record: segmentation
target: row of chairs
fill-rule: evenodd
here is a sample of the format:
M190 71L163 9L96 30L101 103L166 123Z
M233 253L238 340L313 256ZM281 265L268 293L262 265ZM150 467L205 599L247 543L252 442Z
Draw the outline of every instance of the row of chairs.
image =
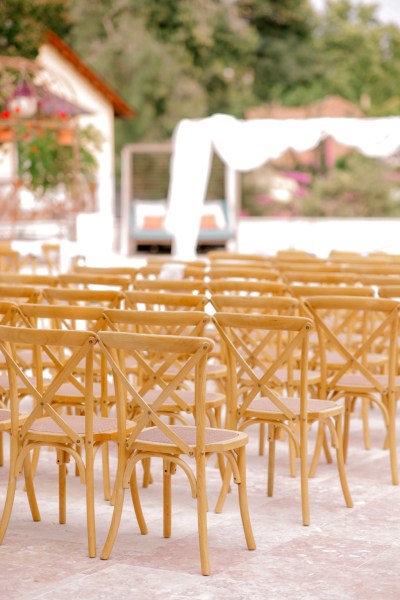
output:
M208 382L207 365L215 365L216 349L227 368L224 385L226 413L225 427L211 427L212 434L218 431L242 432L241 443L247 439L244 432L250 425L267 424L269 445L269 493L273 489L274 447L282 430L289 437L292 452L300 456L303 518L305 524L309 523L308 490L308 456L307 443L309 426L316 420L320 425L311 469L315 471L320 449L324 448L327 454L326 429L331 434L338 458L339 473L346 504L351 507L352 502L345 478L342 445L341 419L344 411L350 412L356 398L365 393L365 402L374 402L378 395L382 396L381 409L385 417L388 430L387 441L392 458L392 477L395 483L396 465L393 461L393 429L390 424L397 393L396 382L393 378L395 361L393 357L397 336L393 334L397 325L398 303L389 300L384 311L381 301L368 296L349 298L354 301L347 309L359 313L361 303L367 311L376 306L375 319L365 321L365 336L360 335L360 320L348 317L343 319L346 324L352 322L358 345L356 349L353 340L349 349L343 351L342 360L326 361L326 368L324 372L322 355L317 355L315 342L310 335L316 324L321 337L325 330L319 322L315 311L320 310L322 315L328 313L329 331L332 331L332 295L300 296L301 301L286 297L267 300L264 296L254 297L254 288L249 298L244 297L242 292L234 299L228 293L211 295L213 317L203 312L201 293L194 295L197 308L192 311L201 313L205 329L197 336L207 347L201 381ZM135 406L138 412L132 414L127 427L148 410L153 411L143 427L151 422L154 428L161 422L162 426L157 435L166 435L165 427L170 427L158 414L158 408L167 405L167 399L176 401L181 391L182 380L174 387L171 383L171 366L176 363L171 358L164 370L157 361L152 363L144 382L141 377L137 378L135 367L119 367L122 354L128 353L136 356L137 363L144 364L139 358L139 349L128 345L136 341L142 344L147 353L145 361L151 357L164 355L170 343L183 343L188 337L181 329L179 333L161 333L159 328L155 341L153 333L137 333L140 322L143 328L144 312L151 313L153 319L159 318L154 309L161 303L156 297L151 311L142 311L146 307L144 291L135 290L127 311L100 308L102 322L106 321L107 313L125 313L126 322L123 331L111 331L111 335L124 336L124 345L116 352L107 354L101 338L109 333L102 326L92 332L93 361L106 352L104 362L112 365L111 354L114 361L114 376L119 377L119 371L125 378L121 388L114 384L114 395L118 388L123 396L129 391L132 397L123 401L126 417L126 406ZM154 448L140 446L140 450L133 444L135 450L128 471L118 470L115 478L114 515L110 531L102 556L108 558L118 529L124 487L131 487L137 517L142 533L146 528L142 517L135 475L136 463L157 454ZM245 459L239 457L239 453L227 444L222 454L228 462L220 465L223 482L216 509L221 511L230 483L231 469L238 481L245 481L238 464ZM345 399L345 406L338 401L332 401L338 391L328 387L329 377L336 374L336 383L340 384L345 372L345 367L351 365L369 385L367 390L360 389L360 382L353 382L352 397ZM164 466L165 479L164 536L170 533L170 479L177 465L187 469L178 459L178 455L186 453L175 452L172 459L169 453ZM200 553L202 558L202 572L206 575L209 569L204 532L205 527L203 517L199 516ZM317 392L318 400L310 399L310 362L320 374L326 372L325 389L320 380L312 390ZM242 514L248 547L254 546L250 533L247 506L243 496L244 485L240 485ZM146 397L152 377L156 376L162 395L155 398L156 410ZM180 300L180 305L172 311L164 307L164 314L173 313L176 319L175 326L182 328L183 314L183 293L174 293ZM33 477L29 475L29 465L27 465L27 489L33 516L37 517L33 491ZM385 364L371 365L368 359L370 344L374 353L392 357ZM340 354L339 348L345 344L342 332L347 330L345 325L335 333L333 345L335 352ZM1 326L19 336L26 327L10 320L8 325ZM203 507L206 502L197 488L196 478L192 478L186 470L198 497L198 505ZM35 302L28 310L24 305L13 307L14 314L25 312L24 317L37 306ZM82 375L82 368L72 375L76 379L75 386L83 397L82 383L77 374ZM378 325L378 333L372 331L373 323L385 313L387 318L385 324ZM134 313L138 316L134 332L127 330L127 323ZM340 297L339 313L343 317L349 297ZM88 522L89 540L89 552L93 552L93 525ZM67 456L60 456L60 464L65 477ZM166 345L158 348L146 346L152 340ZM214 450L215 439L204 453L206 457ZM55 320L53 315L50 331L59 331L60 324L54 330ZM119 455L119 464L127 464L126 454L124 459ZM183 345L176 355L187 354ZM192 410L196 416L195 430L199 429L197 412ZM194 390L199 386L198 379L194 378ZM110 405L109 394L106 401L100 404ZM331 302L329 306L323 307L324 300ZM65 485L61 483L60 488L62 497ZM160 440L155 444L160 454ZM199 515L204 515L203 509L199 507ZM204 295L208 304L211 296ZM54 403L50 394L48 404ZM87 372L94 373L94 365ZM25 456L29 457L30 451L25 450ZM35 325L34 331L43 331ZM100 354L96 355L97 348L101 348ZM298 310L306 311L298 316ZM326 321L321 315L321 324ZM381 378L377 378L377 367ZM67 308L61 307L60 314ZM388 339L394 343L388 346ZM187 424L176 427L186 428ZM55 370L51 365L49 372ZM344 386L348 391L348 382ZM389 396L384 395L389 389ZM64 330L66 317L64 313ZM23 464L20 458L19 467ZM277 303L273 310L273 302ZM276 354L271 354L272 348ZM122 482L122 487L116 482ZM191 447L187 442L186 448ZM60 310L54 306L53 310Z
M62 388L62 385L66 383L66 378L70 379L74 370L76 370L82 359L75 356L78 351L72 351L71 348L74 348L73 343L71 342L70 351L66 354L67 358L67 362L63 365L59 357L61 355L53 349L48 348L50 347L57 346L57 335L60 336L60 339L64 337L64 332L61 334L59 329L37 329L37 327L31 328L16 326L15 318L17 314L23 315L24 319L22 320L23 324L27 324L26 319L32 319L34 315L35 320L39 317L44 318L46 314L49 319L49 308L51 308L51 317L54 319L58 312L58 317L61 318L66 319L68 314L74 316L74 320L78 320L78 315L82 316L82 309L78 309L75 307L68 307L69 311L65 312L67 310L63 307L56 307L40 306L32 304L14 307L14 321L12 326L2 325L1 327L6 338L2 347L2 351L8 364L9 369L16 369L18 365L18 362L16 358L17 355L11 353L11 349L7 350L7 344L32 344L32 336L37 333L41 341L37 345L41 346L48 358L50 357L53 364L47 367L48 371L54 375L52 378L53 383L42 381L40 383L32 384L32 382L28 382L27 376L23 374L26 367L26 362L19 365L19 371L16 372L20 378L30 391L30 392L39 402L35 404L33 412L27 419L22 427L22 431L27 434L27 441L21 434L13 436L12 434L12 439L20 440L22 445L19 446L19 451L23 453L20 455L16 449L13 450L21 457L15 461L17 461L17 466L10 469L10 477L14 478L12 482L9 483L9 495L6 502L6 507L2 522L3 528L1 531L3 536L11 513L12 499L13 495L15 492L15 484L16 474L20 471L23 464L27 461L27 469L26 476L27 480L26 485L32 511L33 518L37 520L38 516L37 506L34 499L33 486L33 481L28 463L29 454L35 445L48 445L50 441L54 442L56 449L61 450L60 445L65 444L66 434L69 435L69 441L72 442L75 447L78 443L82 444L85 440L85 443L94 443L94 438L86 442L86 438L83 434L86 430L82 431L82 420L87 421L87 392L82 389L82 382L73 380L82 402L84 396L86 408L85 416L80 418L80 425L81 429L77 432L64 416L60 416L59 412L54 410L53 404L58 404L61 402L60 395L56 393ZM303 382L301 388L303 391L301 404L296 409L293 405L287 409L281 415L282 405L282 400L280 397L282 384L276 387L276 381L275 384L275 388L270 389L268 383L271 373L269 375L268 381L259 374L250 377L250 373L255 373L256 369L255 365L251 365L251 357L254 353L254 348L253 348L248 360L250 361L248 366L240 376L240 386L246 395L252 386L258 392L261 384L262 388L262 394L270 395L269 400L271 405L267 411L261 410L264 419L272 419L275 427L282 427L286 429L285 422L289 421L293 427L297 421L302 428L300 431L300 437L301 441L297 449L298 452L302 458L302 462L303 466L301 470L302 474L301 480L302 484L303 521L307 524L309 518L308 513L308 480L306 471L304 467L306 463L305 453L306 444L304 436L307 436L307 427L304 427L304 410L307 410L307 395L305 392L308 384ZM158 415L154 410L164 404L167 398L176 400L175 395L179 396L178 387L182 382L182 372L183 366L178 371L172 380L174 383L173 385L168 377L164 382L163 377L167 371L166 367L162 368L159 364L156 371L154 371L155 367L150 367L151 371L153 377L157 377L157 381L162 390L157 398L150 404L141 405L141 400L145 401L146 396L143 391L148 383L138 392L133 386L132 382L125 376L124 382L125 390L130 390L132 394L131 403L138 404L142 409L145 408L145 411L150 411L151 419L152 423L158 425L160 420ZM243 481L244 476L243 471L238 470L239 466L232 461L232 456L236 456L237 460L239 460L239 454L235 445L234 446L234 441L238 442L240 439L240 445L244 445L243 440L247 440L247 436L236 433L233 441L228 436L229 430L237 432L238 427L237 426L230 430L214 428L211 429L209 434L211 438L210 444L208 448L210 452L217 451L219 447L215 438L219 430L224 438L224 442L221 447L223 448L222 452L229 462L224 474L224 484L217 505L217 510L221 510L226 493L229 486L229 478L230 470L234 471L235 478L236 482ZM149 347L147 343L151 339L155 344L155 346L150 346L151 349L150 354L165 354L172 343L176 343L179 349L179 357L182 353L186 354L186 346L184 346L184 342L189 336L182 335L182 332L179 336L167 334L167 336L158 334L157 336L146 334L137 334L124 331L125 332L117 332L122 334L119 339L124 339L126 345L129 341L128 347L135 356L140 351L135 347L132 348L129 344L136 340L142 344L146 342L144 347L149 353ZM335 427L331 421L334 416L338 417L341 413L341 407L334 407L330 404L329 406L323 406L323 402L321 406L313 405L313 409L306 421L318 420L319 419L324 421L330 429L333 436L336 447L340 457L341 448L340 437L340 431L336 431ZM277 321L280 321L281 330L287 333L291 333L296 332L296 343L292 342L292 347L293 351L300 343L303 343L304 337L308 335L308 329L310 325L310 321L304 318L294 318L292 317L288 318L282 317ZM116 490L119 494L116 498L114 511L115 515L113 519L110 531L110 535L107 540L105 548L102 555L104 558L108 557L116 533L119 517L119 513L122 509L121 502L121 489L116 485ZM60 493L62 497L64 496L65 484L65 469L70 455L72 455L76 460L78 455L76 450L72 449L67 451L64 447L64 454L61 454L58 450L57 454L60 472ZM270 328L272 332L275 332L277 327L276 320L277 319L270 316L264 317L260 315L258 316L263 320L257 319L257 325L265 334ZM93 510L90 509L88 516L89 554L93 554L94 540ZM239 361L242 370L243 366L243 352L237 352L237 340L233 339L227 349L228 354L232 353L232 359ZM129 482L125 477L125 483L134 487L133 494L134 504L138 518L139 524L142 523L141 530L145 529L142 520L140 506L137 494L135 494L136 485L135 480L133 483L129 484ZM85 385L91 385L92 387L95 359L95 355L93 350L90 366L86 365L84 371L86 372ZM244 522L246 537L249 547L253 546L247 523L248 523L247 510L245 508L247 505L241 497L242 515ZM239 325L239 331L242 327L245 340L247 338L249 325L247 315L244 314L235 316L240 320L236 324ZM230 407L232 402L235 403L235 390L238 388L232 382L236 372L236 367L228 379L231 383L229 385L229 393L227 389L227 395L230 399ZM122 316L127 320L131 319L135 315L136 317L136 325L140 324L143 326L144 313L138 314L134 311L123 311L126 313ZM160 456L161 452L160 440L155 444L156 450L153 448L149 455L144 452L139 453L140 456L140 460L153 455ZM351 505L351 500L346 486L343 467L342 463L340 469L342 484L343 485L346 499L348 505ZM110 441L111 439L115 439L115 428L112 433L108 430L110 436L106 436L103 428L100 437L96 438L96 442ZM214 317L214 322L221 332L225 328L223 320L227 316L222 313L220 315L221 323L218 323L218 312ZM46 425L52 417L56 423L56 431L46 431ZM175 326L182 327L182 314L179 315L174 311L173 316L175 320ZM93 336L102 336L105 332L100 330L96 332L90 331L88 335L92 335L91 342L95 346L97 346ZM165 508L165 520L167 524L164 527L164 534L167 535L170 528L167 508ZM173 460L169 455L168 463L172 470L171 463L178 464L183 467L181 468L187 469L174 455ZM190 335L190 339L195 339L200 340L207 345L207 352L212 344L212 343L202 336L194 338ZM17 387L12 400L13 404L17 404L18 402L20 392L20 388ZM206 557L202 560L202 572L206 574L208 570ZM198 428L199 408L198 401L195 402L196 410L196 428ZM206 552L204 542L200 541L201 555L206 556ZM107 315L110 319L114 314L114 320L116 313L121 312L117 310L109 310ZM94 402L92 388L89 395L90 401L89 405L92 409ZM39 431L35 430L37 419L41 417L48 420L46 421L40 420ZM189 435L189 429L186 429L187 425L185 425L179 429L186 435ZM290 427L293 444L296 445L297 437ZM62 523L65 518L65 506L60 513L60 520ZM202 379L201 380L205 383L207 377L204 363ZM185 448L189 448L189 457L194 451L189 443L189 447L186 439L186 444ZM33 373L42 373L44 368L35 368L37 369L32 369ZM302 372L306 382L307 370L303 364ZM89 337L80 337L76 339L81 341L83 339L87 345ZM93 472L92 465L89 470L89 481L93 477L92 470ZM93 505L92 495L88 500L88 507ZM126 407L129 403L125 400L123 404L125 408L123 414L126 415ZM166 505L169 506L168 498L170 494L166 491ZM169 426L162 425L161 432L165 434L166 433L165 428ZM240 460L240 469L243 469L243 462L244 460L243 456ZM228 322L227 328L232 331L233 324ZM82 463L78 463L80 464L81 477L84 472ZM121 475L118 470L116 477L116 481L118 482ZM282 360L277 358L279 367L280 369L282 366ZM149 421L149 417L146 417L145 422L142 426L143 428ZM118 369L116 374L124 373L123 369ZM245 422L242 429L244 430L250 423ZM70 332L75 335L75 332L80 336L82 332L77 332L73 330ZM60 369L61 365L64 370L64 374L60 375ZM229 408L228 413L232 416L233 415L232 408ZM158 316L171 317L166 312L164 314ZM201 404L204 408L206 404L203 398ZM125 348L125 346L118 347L120 352ZM12 376L10 379L10 389L12 389ZM92 307L92 318L94 315L93 310L97 310ZM307 356L303 347L303 356ZM172 366L172 362L167 362L168 366ZM40 357L42 356L42 352L36 354ZM74 360L70 360L71 355L75 357ZM47 407L43 414L43 406ZM114 392L115 393L118 387L116 384ZM196 390L199 384L196 384L194 389ZM46 440L43 440L42 434L44 434ZM139 415L143 415L143 411L140 411ZM122 394L122 388L118 391ZM132 459L134 463L138 459ZM134 475L133 470L129 473ZM232 453L233 448L235 448L235 452ZM202 530L204 530L204 523L202 526ZM154 320L154 314L152 311L152 315ZM20 426L20 421L18 421L18 426ZM34 427L34 431L32 433L32 427ZM182 445L178 447L182 450ZM80 368L79 373L83 372ZM131 387L128 388L128 382ZM102 402L104 405L104 396ZM101 417L106 419L110 417ZM197 490L196 494L198 495L199 491ZM111 425L107 422L108 427ZM115 332L111 332L113 336ZM158 346L159 342L162 346ZM107 353L105 357L109 357ZM256 368L260 368L259 364ZM86 382L87 378L90 382ZM53 382L57 381L57 385ZM117 392L115 396L119 396ZM75 398L73 402L77 402ZM92 410L90 410L90 414L92 414ZM74 418L76 423L76 417L72 417ZM117 427L117 431L119 431L119 427ZM22 443L22 439L26 440ZM198 496L198 498L198 504L200 501ZM198 523L202 522L202 518ZM117 360L114 356L114 361ZM63 396L63 401L66 401ZM91 456L90 451L88 456ZM149 381L150 377L146 379ZM284 377L283 380L288 379ZM338 423L341 422L339 418ZM86 480L88 476L86 473ZM91 426L88 427L93 427L93 423ZM241 489L243 490L244 484ZM234 352L236 349L236 355ZM62 353L63 356L66 353ZM205 408L202 409L204 412ZM271 371L271 366L269 368ZM290 368L288 372L290 373ZM280 419L278 418L280 414Z

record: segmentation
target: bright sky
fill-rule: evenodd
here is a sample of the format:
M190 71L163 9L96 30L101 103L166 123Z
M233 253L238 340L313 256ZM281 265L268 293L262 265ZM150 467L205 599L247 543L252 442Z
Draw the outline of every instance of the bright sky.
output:
M362 3L367 4L374 4L378 5L378 15L382 22L394 22L400 27L400 0L354 0L354 4L358 4ZM325 4L325 0L311 0L311 2L315 7L316 9L323 8Z

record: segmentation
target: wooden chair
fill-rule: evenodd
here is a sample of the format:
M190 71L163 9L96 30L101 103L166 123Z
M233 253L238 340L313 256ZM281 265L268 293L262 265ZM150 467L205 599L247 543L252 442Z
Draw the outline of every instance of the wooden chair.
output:
M12 325L46 330L53 329L72 331L80 330L96 332L103 328L107 327L102 306L57 305L39 304L21 304L11 309ZM115 406L115 395L111 383L108 381L105 362L96 345L93 351L93 366L92 370L93 384L93 403L96 414L103 417L109 417L110 409ZM84 362L76 364L74 372L75 382L65 381L59 388L54 398L62 409L70 414L84 415L85 407L85 392L86 366ZM107 501L111 498L110 472L107 441L102 446L103 481L104 497ZM19 361L26 371L32 371L34 358L31 348L18 349ZM53 362L45 353L41 358L42 367L46 369L46 373L53 368ZM33 467L35 471L39 456L38 450L33 456ZM43 379L44 386L49 384L48 379ZM61 360L66 359L62 355Z
M7 364L10 392L11 427L10 465L6 499L0 525L0 544L3 540L11 517L18 476L24 468L30 505L34 520L41 520L36 501L29 459L31 452L43 446L55 448L59 475L59 523L66 523L66 467L71 457L75 460L81 479L86 488L86 498L88 551L90 558L96 555L95 511L94 500L94 460L97 449L105 441L117 440L119 434L116 419L99 417L94 414L93 373L94 348L97 344L96 333L84 331L42 330L19 327L0 326L0 350ZM86 372L83 395L85 403L85 416L65 415L58 410L57 392L64 383L71 383L81 389L83 384L74 377L74 370L84 360ZM30 345L35 358L34 381L28 379L13 350L15 344ZM34 401L33 406L22 426L19 417L19 407L20 401L18 380L27 386ZM44 385L41 359L44 352L52 361L51 381ZM132 431L134 424L123 418L125 407L122 401L118 404L119 422L128 431ZM85 449L84 456L76 450L77 446ZM59 356L66 356L63 361Z
M221 453L227 458L234 472L239 494L239 504L247 546L251 551L255 545L249 517L246 488L245 447L248 440L247 435L240 432L205 427L206 365L207 355L212 345L212 341L202 337L170 336L158 336L139 334L100 332L99 339L113 371L117 393L126 403L126 397L135 404L140 412L135 429L128 436L123 422L119 424L119 463L114 510L110 529L100 557L108 560L117 535L123 509L124 489L130 487L141 534L148 533L141 510L136 481L136 463L144 459L162 458L164 497L163 504L164 526L164 537L171 537L171 478L177 467L181 467L189 480L193 497L197 503L198 527L201 569L203 575L210 574L207 534L207 521L206 462L211 454ZM176 356L186 356L185 361L173 380L165 381L159 376L160 391L157 397L150 406L139 390L125 375L120 363L122 353L128 353L138 362L148 365L148 356L157 353L170 356L172 362ZM191 426L171 425L164 422L157 413L157 409L179 392L180 385L190 371L194 372L195 424Z
M0 409L1 407L0 416L0 466L3 466L4 462L3 443L3 431L10 431L11 424L10 423L10 418L8 404L9 406L9 391L8 378L5 372L6 366L5 361L0 361ZM13 317L15 306L13 302L0 301L0 325L8 324L13 321Z
M397 374L397 361L398 315L400 305L397 301L378 298L335 296L316 296L305 299L305 306L314 319L320 341L318 358L321 368L321 396L337 402L340 398L345 400L344 452L346 457L349 441L350 417L357 399L362 399L362 412L364 427L364 438L366 447L370 446L368 428L368 410L370 405L375 405L381 410L385 425L389 450L392 480L393 484L398 484L395 424L396 414L396 398L400 391L400 378ZM377 353L385 360L385 366L377 365L369 360L369 355ZM332 350L341 356L341 361L334 365L329 362L329 354ZM361 329L357 328L356 335L352 335L347 325L356 322L361 324ZM343 335L344 328L348 331L348 335ZM332 315L336 316L332 327Z
M104 310L105 328L109 330L163 336L170 335L190 337L202 336L211 317L200 311L160 311ZM153 402L153 397L157 395L158 375L168 381L174 378L181 367L181 361L185 357L173 356L173 362L166 360L163 354L156 353L147 359L152 369L149 369L147 365L133 364L127 359L125 367L127 373L134 371L140 392L151 406ZM167 403L159 408L159 412L178 419L182 423L187 425L189 416L194 414L195 407L191 373L181 384L181 391L174 397L169 397ZM225 403L225 394L209 390L206 400L206 413L210 426L215 427L220 426L220 414L221 408ZM136 414L128 411L129 418L135 419ZM207 373L210 371L206 366ZM132 406L133 412L136 408ZM209 378L209 383L213 379Z
M313 422L321 422L329 430L336 453L339 476L346 505L351 508L352 502L345 475L342 446L342 419L344 407L330 401L308 398L308 337L313 322L305 317L273 316L250 314L216 313L213 318L216 327L226 346L229 364L227 393L228 415L227 427L242 431L253 425L264 423L268 425L269 454L268 461L268 496L273 495L275 452L275 442L278 430L283 429L291 439L300 461L301 497L303 525L308 525L310 520L308 481L308 431ZM266 361L263 352L264 339L271 334L286 335L286 345L276 345L276 353ZM222 508L229 486L229 464L224 474L224 482L217 505L217 511ZM299 349L301 353L300 368L300 383L293 382L293 371ZM283 368L287 375L282 377Z

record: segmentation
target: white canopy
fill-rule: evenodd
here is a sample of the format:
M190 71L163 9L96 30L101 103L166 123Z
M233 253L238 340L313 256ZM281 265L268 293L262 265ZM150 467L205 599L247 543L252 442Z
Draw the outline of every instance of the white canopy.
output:
M259 168L269 160L277 158L289 149L300 152L314 148L323 140L330 137L347 146L356 148L364 154L373 157L388 157L400 148L400 117L391 117L370 119L346 118L272 119L239 120L229 115L217 114L210 117L198 120L183 119L179 122L174 132L167 214L165 224L174 239L173 254L181 259L190 259L195 256L197 240L199 232L202 206L205 199L210 171L212 155L214 150L226 165L235 171L244 172Z

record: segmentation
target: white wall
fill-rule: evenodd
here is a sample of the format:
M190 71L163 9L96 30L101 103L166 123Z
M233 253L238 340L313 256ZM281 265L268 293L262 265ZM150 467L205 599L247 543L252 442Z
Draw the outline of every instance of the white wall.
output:
M332 249L365 253L379 251L396 254L400 254L400 219L309 219L245 218L241 216L238 223L237 244L237 249L242 252L272 255L279 250L291 248L308 251L322 257L326 257Z

